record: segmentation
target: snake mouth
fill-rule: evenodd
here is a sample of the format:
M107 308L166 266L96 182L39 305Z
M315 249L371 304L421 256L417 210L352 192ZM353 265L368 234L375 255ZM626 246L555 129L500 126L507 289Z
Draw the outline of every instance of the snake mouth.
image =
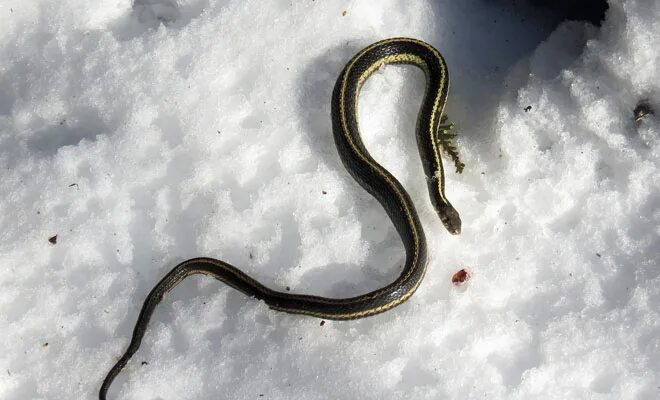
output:
M461 229L460 225L458 226L453 225L449 222L447 222L443 221L445 226L445 227L450 234L454 235L458 235L461 233Z

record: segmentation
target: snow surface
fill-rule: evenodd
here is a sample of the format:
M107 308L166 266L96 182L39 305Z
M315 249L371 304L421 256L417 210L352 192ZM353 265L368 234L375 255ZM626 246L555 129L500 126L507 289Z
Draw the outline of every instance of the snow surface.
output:
M425 224L432 257L427 277L411 300L387 313L360 321L334 322L277 313L208 277L191 278L174 290L157 309L142 347L109 391L112 399L658 399L660 395L660 130L658 113L635 123L632 111L641 99L660 111L660 2L652 0L613 0L602 29L574 21L557 25L553 16L507 2L381 0L377 2L221 0L3 0L0 4L0 328L0 399L95 399L106 372L125 349L145 295L172 266L189 257L204 255L230 261L273 288L331 296L351 296L388 284L399 272L404 250L383 209L352 180L339 161L331 135L329 94L344 63L364 45L389 36L411 36L429 41L445 54L453 81L448 113L460 130L459 149L467 166L462 176L449 172L447 194L463 217L463 233L455 238L445 231L430 207L412 134L424 84L421 72L409 67L385 67L366 83L361 99L360 120L368 149L409 189ZM450 283L453 273L467 266L473 278L458 289Z

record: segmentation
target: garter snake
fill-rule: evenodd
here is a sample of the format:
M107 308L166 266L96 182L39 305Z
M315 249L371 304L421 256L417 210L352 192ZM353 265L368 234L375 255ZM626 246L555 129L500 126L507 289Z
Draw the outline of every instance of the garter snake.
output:
M406 254L405 263L400 274L392 283L366 294L348 298L330 298L276 291L263 285L237 268L223 261L211 258L195 258L182 262L173 268L149 293L140 312L127 350L108 373L100 389L99 398L105 400L107 391L113 381L139 347L154 309L166 294L188 276L195 274L205 274L217 279L249 296L263 301L274 310L334 320L346 320L366 317L386 311L406 301L417 289L425 274L427 262L427 245L421 223L411 199L398 180L372 158L362 142L358 125L358 98L361 87L372 74L385 64L411 64L423 69L426 79L426 89L418 116L416 132L419 152L425 172L431 202L447 230L453 234L460 234L461 222L458 214L446 197L443 165L440 157L442 151L452 155L458 171L463 167L446 136L449 128L442 117L449 90L449 77L445 61L438 51L423 41L406 38L393 38L377 42L363 49L350 60L339 75L332 94L331 113L334 140L342 162L353 178L381 203L402 239Z

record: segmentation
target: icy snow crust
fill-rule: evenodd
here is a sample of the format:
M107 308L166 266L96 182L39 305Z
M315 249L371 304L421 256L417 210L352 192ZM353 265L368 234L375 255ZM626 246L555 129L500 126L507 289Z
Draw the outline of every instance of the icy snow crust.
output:
M377 2L214 0L169 0L39 1L5 0L0 3L0 309L0 399L95 399L104 375L126 347L142 301L155 283L175 264L191 256L213 256L235 264L274 289L330 296L356 295L388 284L399 272L404 250L383 209L352 180L339 161L330 132L330 94L338 72L354 53L371 42L390 36L411 36L427 40L444 53L453 79L448 112L460 131L459 148L467 168L461 176L448 172L447 194L462 215L465 228L459 237L448 235L430 207L412 133L424 86L422 73L410 67L385 67L366 83L360 101L360 121L368 149L409 189L425 224L432 258L426 278L412 300L387 313L364 320L339 323L277 313L208 277L191 278L167 296L155 314L142 347L109 391L112 399L657 399L660 394L660 127L657 113L634 123L632 110L642 98L660 110L660 3L652 0L612 1L602 30L580 23L554 24L540 12L481 1L438 2L381 0ZM451 285L451 274L467 266L473 278L459 290Z

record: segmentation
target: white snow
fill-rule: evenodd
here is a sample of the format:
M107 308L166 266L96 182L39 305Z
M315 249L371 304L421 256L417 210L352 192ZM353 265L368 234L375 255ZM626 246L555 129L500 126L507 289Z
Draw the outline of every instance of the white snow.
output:
M0 399L96 399L102 379L127 345L142 302L153 285L180 260L202 255L225 259L275 289L330 296L350 296L378 288L395 279L403 259L403 248L382 207L351 179L338 158L331 133L330 94L339 71L355 52L378 39L406 35L427 40L446 56L453 84L447 112L459 131L458 148L467 167L461 176L449 171L447 194L464 219L462 235L447 234L430 206L414 139L415 121L424 86L422 73L410 67L385 67L366 83L360 101L360 120L367 148L409 189L425 224L431 255L428 275L411 300L384 314L358 321L333 322L275 312L210 278L190 278L167 296L155 314L141 349L111 387L110 399L658 399L660 390L660 3L652 0L612 0L602 29L580 22L561 22L541 11L507 2L381 0L377 2L220 0L2 0L0 12ZM635 123L633 108L645 99L657 112ZM467 266L473 278L458 289L451 284L451 275Z

